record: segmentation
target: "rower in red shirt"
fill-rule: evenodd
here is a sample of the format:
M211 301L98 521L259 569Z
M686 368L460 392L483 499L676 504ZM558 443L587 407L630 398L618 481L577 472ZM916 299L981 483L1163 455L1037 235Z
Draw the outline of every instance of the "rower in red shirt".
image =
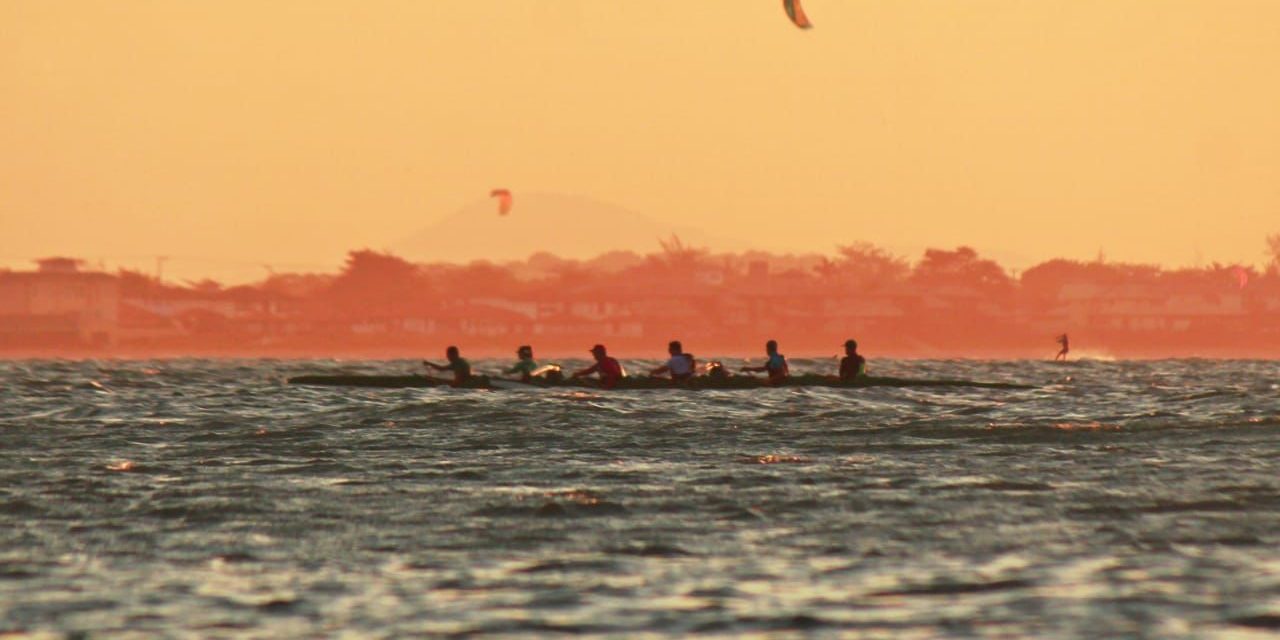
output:
M598 343L590 350L596 361L594 365L573 373L572 378L577 378L589 375L593 373L598 373L602 387L608 389L614 388L622 377L626 377L621 365L615 358L607 355L606 347Z

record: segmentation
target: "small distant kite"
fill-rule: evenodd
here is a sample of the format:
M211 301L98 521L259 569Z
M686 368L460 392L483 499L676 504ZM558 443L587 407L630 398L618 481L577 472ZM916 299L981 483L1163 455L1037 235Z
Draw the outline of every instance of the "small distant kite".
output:
M513 199L509 190L505 189L493 189L490 193L491 198L497 197L499 206L498 211L499 215L504 216L508 215L512 207Z
M807 17L803 10L800 0L783 0L783 5L786 12L791 21L798 27L802 29L807 29L812 28L812 24Z

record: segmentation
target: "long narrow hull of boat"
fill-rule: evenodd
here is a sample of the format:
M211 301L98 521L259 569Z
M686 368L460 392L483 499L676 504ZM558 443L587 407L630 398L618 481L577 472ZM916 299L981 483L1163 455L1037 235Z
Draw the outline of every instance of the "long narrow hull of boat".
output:
M971 387L1001 389L1029 389L1034 387L1022 384L948 379L918 379L883 377L862 377L852 381L843 381L832 377L812 375L804 375L791 378L780 386L798 387L851 388L876 387ZM387 388L417 388L449 386L452 381L420 375L383 376L367 375L311 375L289 378L289 384L349 387ZM765 378L749 376L732 376L725 378L704 377L676 383L664 378L638 377L625 378L615 389L697 389L708 390L756 389L771 387ZM523 383L477 376L464 387L484 389L557 388L600 388L599 383L593 379L552 382L539 381Z
M451 381L419 375L308 375L294 377L287 379L290 384L321 386L363 387L378 388L416 388L425 387L448 386Z

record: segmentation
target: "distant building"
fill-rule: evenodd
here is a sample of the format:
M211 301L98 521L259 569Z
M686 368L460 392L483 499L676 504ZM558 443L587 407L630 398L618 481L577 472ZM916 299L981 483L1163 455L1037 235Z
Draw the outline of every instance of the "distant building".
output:
M33 347L79 345L109 346L117 342L120 293L118 279L106 273L82 271L82 261L59 257L37 260L37 271L0 271L0 347Z

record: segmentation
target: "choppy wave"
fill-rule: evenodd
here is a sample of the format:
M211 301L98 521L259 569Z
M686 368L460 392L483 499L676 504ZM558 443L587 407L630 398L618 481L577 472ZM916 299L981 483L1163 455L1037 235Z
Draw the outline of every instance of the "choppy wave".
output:
M974 379L1034 384L1035 390L897 388L623 392L321 389L287 386L286 376L309 373L413 372L413 362L171 360L0 362L0 632L220 636L525 634L834 634L876 637L1209 635L1277 631L1280 597L1280 362L1199 360L1132 362L873 361L877 375ZM831 360L799 361L797 370L830 370Z

